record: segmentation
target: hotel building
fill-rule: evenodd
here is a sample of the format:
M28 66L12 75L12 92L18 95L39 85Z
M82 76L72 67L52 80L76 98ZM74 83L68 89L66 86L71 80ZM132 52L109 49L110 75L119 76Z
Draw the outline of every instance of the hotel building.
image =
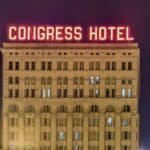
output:
M3 86L2 84L3 93L2 98L3 108L2 117L3 121L2 138L3 150L138 150L139 146L139 113L138 109L139 97L140 52L137 43L115 43L108 44L86 43L13 43L4 43L1 49L3 65L2 71Z

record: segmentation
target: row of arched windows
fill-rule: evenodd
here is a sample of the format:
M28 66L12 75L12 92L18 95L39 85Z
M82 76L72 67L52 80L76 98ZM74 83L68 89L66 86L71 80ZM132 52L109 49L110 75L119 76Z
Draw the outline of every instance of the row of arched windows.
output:
M11 112L19 112L19 107L15 104L11 104L13 105L9 105L8 111ZM99 105L91 105L89 109L89 112L100 112L100 110L98 106ZM33 105L29 105L25 107L24 111L27 112L35 112L35 107ZM57 112L66 112L68 111L67 106L63 105L60 105L57 110ZM41 112L45 112L46 113L51 112L50 106L49 105L45 105L41 108ZM73 111L76 112L84 112L83 107L81 105L77 105L75 106ZM105 110L105 112L116 112L114 107L112 105L108 105ZM124 105L122 109L122 112L131 112L131 108L130 105Z

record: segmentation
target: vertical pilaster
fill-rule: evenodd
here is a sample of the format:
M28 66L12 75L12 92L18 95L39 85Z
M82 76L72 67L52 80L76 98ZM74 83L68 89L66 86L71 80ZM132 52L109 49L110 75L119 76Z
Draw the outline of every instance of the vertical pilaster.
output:
M120 132L120 114L118 113L116 113L115 122L115 150L120 150L121 149L120 142L121 133Z
M83 150L88 150L88 114L86 113L84 113L83 127Z
M51 150L56 150L56 124L57 126L56 121L56 117L57 119L56 113L52 113L51 120Z
M7 114L3 114L3 131L2 129L3 134L2 139L3 137L3 143L2 141L3 145L3 149L6 150L8 149L8 143L9 145L8 140L8 132L9 134L8 130L9 132L8 119L8 115Z
M105 118L104 113L101 113L100 116L100 128L99 132L100 130L99 141L99 148L100 150L104 150L104 145L105 131Z
M73 138L72 133L72 114L68 114L68 118L67 127L67 150L72 150L72 136Z

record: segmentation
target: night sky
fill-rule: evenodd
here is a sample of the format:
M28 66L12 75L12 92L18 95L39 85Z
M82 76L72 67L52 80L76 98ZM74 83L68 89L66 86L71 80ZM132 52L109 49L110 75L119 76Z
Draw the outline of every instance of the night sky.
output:
M150 29L150 0L88 0L28 0L0 0L0 42L7 41L6 34L6 28L8 24L49 24L56 25L54 24L75 25L80 25L85 26L97 24L102 25L127 25L131 26L132 33L139 44L141 51L141 95L140 102L141 124L141 130L140 143L141 147L144 147L144 150L150 150L150 117L149 119L150 111L150 66Z

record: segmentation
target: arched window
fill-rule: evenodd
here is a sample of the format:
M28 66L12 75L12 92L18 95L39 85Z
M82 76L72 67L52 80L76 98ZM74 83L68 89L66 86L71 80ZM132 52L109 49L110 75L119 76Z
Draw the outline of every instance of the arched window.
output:
M80 105L76 105L75 108L75 112L82 112L82 109Z
M106 107L106 112L115 112L115 108L112 106L110 105Z
M30 105L29 105L25 107L25 112L35 112L35 110L34 106Z
M18 112L19 110L18 106L14 104L8 106L8 111L11 112Z
M96 105L92 105L91 108L91 112L98 112L98 106Z
M46 112L44 113L50 112L50 107L48 105L44 105L42 108L42 112Z
M123 108L123 112L131 112L131 108L130 105L124 105Z
M63 105L62 105L58 108L58 112L67 112L67 107Z

